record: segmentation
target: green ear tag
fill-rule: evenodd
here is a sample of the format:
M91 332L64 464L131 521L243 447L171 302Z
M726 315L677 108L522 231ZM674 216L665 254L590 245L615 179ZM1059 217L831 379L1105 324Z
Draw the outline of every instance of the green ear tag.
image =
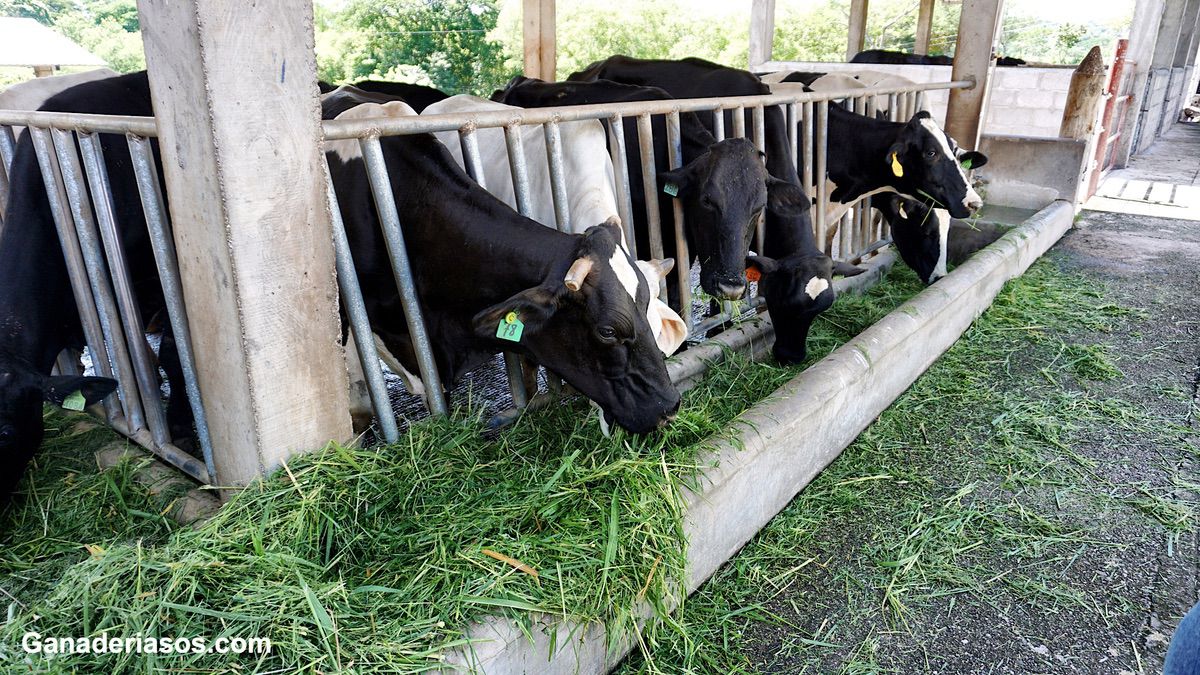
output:
M663 186L663 191L670 196L677 197L679 192L679 188L676 184L668 183Z
M971 170L973 162L969 157L961 162L962 167L966 170Z
M61 406L63 409L77 411L83 411L86 405L86 401L82 392L77 390L65 398Z
M516 312L509 312L499 324L496 334L496 338L516 342L520 342L523 333L524 325L520 320Z

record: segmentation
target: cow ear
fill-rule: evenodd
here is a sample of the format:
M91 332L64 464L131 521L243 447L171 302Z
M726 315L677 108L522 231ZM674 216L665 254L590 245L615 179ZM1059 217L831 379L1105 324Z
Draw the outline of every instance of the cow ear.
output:
M656 297L651 299L647 314L649 320L657 322L657 331L652 327L657 345L664 356L670 356L675 353L688 337L688 327L686 322L673 310Z
M659 190L673 197L685 195L694 187L695 179L695 172L693 168L694 163L669 171L658 173L657 178Z
M473 328L478 337L496 339L502 323L510 324L520 321L522 331L515 333L517 343L522 338L541 329L558 308L557 295L545 286L538 286L518 293L502 302L480 311L472 318Z
M44 378L42 388L43 396L46 401L56 405L62 406L66 400L77 393L81 395L86 405L92 405L102 400L117 389L118 383L115 379L100 377L68 376L51 376Z
M774 259L764 256L748 256L745 261L747 278L749 281L756 282L778 269L779 265Z
M834 261L832 271L833 275L839 275L845 277L849 277L856 276L863 273L868 270L864 269L843 261Z
M987 156L975 151L969 151L961 154L957 159L967 170L978 168L985 165L988 160Z
M800 216L811 208L811 200L798 185L768 176L766 184L768 196L767 208L774 213L787 216Z

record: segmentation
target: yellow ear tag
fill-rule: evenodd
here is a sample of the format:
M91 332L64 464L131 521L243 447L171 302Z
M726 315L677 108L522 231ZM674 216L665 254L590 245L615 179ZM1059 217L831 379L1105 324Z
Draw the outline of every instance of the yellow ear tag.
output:
M891 162L891 167L893 172L896 177L903 177L904 172L902 166L898 160L897 153L892 153Z
M516 342L520 342L523 332L524 324L520 321L517 312L509 312L498 325L496 336L499 339Z
M62 404L63 409L75 411L84 411L86 404L86 400L82 392L77 390L65 398Z

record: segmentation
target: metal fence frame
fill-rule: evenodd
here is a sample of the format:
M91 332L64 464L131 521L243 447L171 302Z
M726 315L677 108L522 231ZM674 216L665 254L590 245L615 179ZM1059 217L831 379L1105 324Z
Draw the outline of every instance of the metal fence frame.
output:
M15 145L14 126L25 126L31 135L67 264L89 352L98 374L118 379L119 390L92 410L117 430L202 483L216 482L205 407L198 384L175 249L151 143L158 133L154 118L37 112L0 111L0 203L7 204ZM325 140L358 140L417 356L430 414L442 415L448 408L431 348L379 139L383 136L442 131L458 131L468 174L483 184L476 129L504 128L519 213L530 214L529 175L519 127L541 124L545 135L556 228L564 232L570 225L559 124L584 120L607 121L618 210L632 254L638 258L627 155L631 146L622 121L635 116L646 204L650 257L663 257L663 236L674 236L681 303L691 322L690 262L679 199L675 198L671 231L664 231L659 217L652 116L665 116L669 168L682 166L680 113L713 112L715 139L726 139L723 111L732 111L732 137L747 137L745 111L751 112L749 136L761 151L765 145L765 106L783 107L793 163L799 159L802 188L816 200L813 222L817 241L835 258L856 263L889 243L886 226L874 222L868 200L842 217L838 240L826 248L828 193L824 179L829 101L840 101L856 112L872 115L885 96L891 121L906 120L923 106L923 91L972 87L968 81L853 90L607 104L322 122ZM98 135L114 134L126 137L170 321L185 376L184 386L194 417L203 457L202 463L173 445L166 425L153 356L145 339L113 213L111 188ZM392 443L399 434L333 186L327 170L327 191L331 209L339 291L367 382L380 435ZM563 384L550 377L548 393L526 392L518 359L504 355L514 407L497 418L511 420L523 409L539 408L560 395ZM690 327L700 335L736 317L735 302L725 302L721 312ZM60 372L78 371L78 355L63 354L57 365ZM754 238L761 251L764 224L760 218ZM748 298L752 306L761 306L761 298ZM658 294L666 298L665 282Z

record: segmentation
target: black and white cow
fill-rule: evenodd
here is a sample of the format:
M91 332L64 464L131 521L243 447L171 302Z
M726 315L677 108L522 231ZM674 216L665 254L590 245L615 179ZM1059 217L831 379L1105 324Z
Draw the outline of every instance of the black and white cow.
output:
M926 55L879 49L872 49L859 52L848 62L852 63L906 65L942 65L946 66L953 65L953 57L942 55Z
M810 214L811 201L799 186L799 178L791 157L785 121L781 109L773 105L764 110L764 132L766 169L774 192L766 210L765 240L762 255L748 259L746 265L761 277L760 290L766 300L776 335L774 354L782 363L797 363L805 359L807 334L814 318L831 305L835 297L832 281L833 273L852 275L862 272L860 268L831 261L815 243ZM569 80L586 81L602 79L662 89L675 98L695 98L770 94L769 88L748 72L693 58L678 61L636 59L624 56L613 56L571 76ZM712 129L713 113L700 113L698 118ZM731 129L732 113L727 111L725 128ZM751 129L747 110L747 129Z
M59 404L77 391L88 405L96 403L116 390L115 380L98 377L50 376L56 357L65 348L82 348L84 340L76 304L31 138L28 133L19 141L10 176L10 200L5 213L6 225L0 239L0 500L7 499L42 440L42 402ZM116 217L133 286L144 321L161 310L164 303L126 142L123 136L102 134L100 138L109 178ZM49 111L144 116L153 115L145 71L76 85L48 99L40 109ZM173 386L167 417L174 437L190 436L191 419L183 386ZM184 382L173 340L166 335L160 353L160 363L173 383Z
M679 115L683 166L670 171L665 124L660 115L652 118L656 172L660 190L677 195L685 212L685 228L690 254L699 258L701 287L714 297L738 299L745 290L744 262L758 215L769 202L800 201L792 186L770 179L753 144L745 139L728 139L718 142L693 113ZM495 101L526 108L660 100L673 98L663 89L604 81L550 83L518 76L503 90L492 95ZM636 120L633 116L624 118L628 172L639 251L648 250L649 240ZM659 219L667 233L674 218L671 200L664 195L659 200ZM671 307L681 311L675 283L668 284ZM674 237L662 237L666 257L675 256Z
M830 202L825 221L834 225L854 203L867 196L892 192L936 206L932 219L936 226L936 249L921 241L906 241L903 246L912 254L924 249L934 260L910 264L916 271L928 270L928 275L921 275L924 282L931 283L946 274L946 249L950 217L967 218L983 205L965 171L985 165L988 159L982 153L961 150L925 110L917 113L906 123L888 121L857 114L835 103L830 105L828 120L827 168ZM814 91L852 90L856 81L861 87L906 84L902 78L883 79L888 74L872 74L865 79L855 78L849 72L817 77L812 73L791 73L769 86L777 93L787 93L792 86ZM931 236L926 228L901 228L894 228L894 238ZM829 237L837 231L831 226Z
M384 137L380 140L439 371L448 382L505 350L520 352L548 369L601 407L605 419L635 433L648 433L668 423L681 400L669 377L644 313L650 289L621 245L620 225L598 224L582 234L560 233L521 216L469 178L439 141L428 133ZM371 191L357 142L327 143L327 157L374 332L406 371L418 369L404 314L395 286ZM363 119L417 114L399 100L381 104L348 90L324 97L323 116ZM625 285L629 278L637 279L636 298L630 296Z
M606 137L603 125L594 119L560 123L561 164L568 218L565 232L582 233L590 226L607 222L620 223L616 202L613 167L606 146ZM528 181L527 191L531 209L528 217L549 227L557 227L545 133L542 125L526 125L513 132L521 134ZM483 175L480 180L488 190L514 209L518 208L504 129L498 128L477 129L475 135ZM659 279L657 274L647 282L652 292L646 312L648 321L657 343L665 356L673 355L687 338L688 324L655 294ZM520 111L517 107L469 95L457 95L429 105L421 114L426 115L504 111ZM435 133L461 168L466 166L457 131ZM642 273L670 270L675 261L637 261ZM629 276L627 286L632 298L636 296L638 280Z
M451 95L433 87L417 84L387 81L383 80L363 80L352 85L362 91L381 94L402 99L419 114L428 106L446 99Z

